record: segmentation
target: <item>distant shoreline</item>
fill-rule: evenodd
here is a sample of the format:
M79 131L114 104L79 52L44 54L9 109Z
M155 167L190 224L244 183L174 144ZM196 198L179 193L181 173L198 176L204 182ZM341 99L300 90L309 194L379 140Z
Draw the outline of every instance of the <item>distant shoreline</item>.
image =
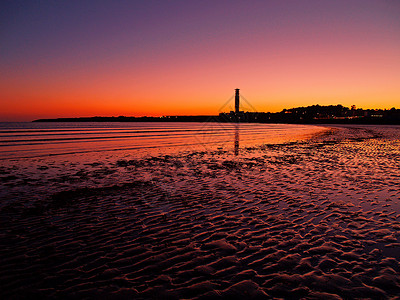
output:
M400 125L400 118L370 117L348 118L336 118L306 119L292 118L292 116L271 116L265 117L266 113L260 113L258 118L244 118L241 120L236 120L233 118L228 118L224 115L214 116L175 116L153 117L86 117L64 118L39 119L32 121L37 123L52 122L130 122L216 122L227 123L231 122L233 123L237 122L242 123L276 123L280 124L284 123L289 124L342 124L385 125Z
M209 121L213 119L217 122L218 116L175 116L153 117L127 117L123 116L115 117L102 117L97 116L93 117L85 117L63 118L37 119L31 122L202 122Z
M389 110L383 109L362 109L352 106L351 108L345 107L339 104L326 106L314 105L306 107L301 107L286 109L276 113L264 112L246 112L237 110L226 113L220 113L219 115L171 116L151 117L153 116L131 117L122 116L114 117L103 117L99 116L91 117L59 118L43 119L34 120L33 122L195 122L248 123L265 123L308 124L366 124L377 125L381 124L394 125L400 125L400 109L393 108Z

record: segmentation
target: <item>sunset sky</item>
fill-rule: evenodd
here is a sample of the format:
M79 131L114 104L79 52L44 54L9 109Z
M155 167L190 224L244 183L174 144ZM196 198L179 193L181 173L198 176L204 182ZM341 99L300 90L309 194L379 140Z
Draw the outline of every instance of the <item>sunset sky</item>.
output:
M222 111L229 111L233 103L223 107L227 100L233 96L235 88L240 88L243 95L257 111L276 111L297 106L338 104L368 108L400 108L400 0L328 0L210 1L171 0L115 1L6 1L0 3L0 121L28 121L45 117L176 115L217 114Z

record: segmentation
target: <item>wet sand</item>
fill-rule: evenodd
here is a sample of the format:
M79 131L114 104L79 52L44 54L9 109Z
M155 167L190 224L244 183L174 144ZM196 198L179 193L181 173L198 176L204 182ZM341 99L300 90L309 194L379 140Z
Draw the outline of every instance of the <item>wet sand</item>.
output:
M400 127L343 126L331 129L306 141L241 149L237 157L231 149L136 159L128 155L84 164L72 161L52 163L38 159L27 168L24 163L11 167L1 166L2 201L0 220L0 295L2 299L37 298L178 299L263 299L276 298L299 299L348 299L361 298L388 299L400 295Z

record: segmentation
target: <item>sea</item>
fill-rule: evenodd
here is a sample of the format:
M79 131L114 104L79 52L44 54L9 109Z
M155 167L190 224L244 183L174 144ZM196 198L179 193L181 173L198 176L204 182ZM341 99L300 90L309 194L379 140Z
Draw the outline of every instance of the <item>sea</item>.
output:
M40 123L34 122L8 123L0 123L0 160L79 154L86 153L90 155L97 153L108 153L128 152L137 156L167 154L173 154L178 152L203 151L222 149L238 154L241 148L266 144L291 142L309 138L315 134L324 130L323 127L304 125L280 124L264 124L244 123L238 124L209 122L199 123L165 122L131 122L127 123L83 122L46 122Z

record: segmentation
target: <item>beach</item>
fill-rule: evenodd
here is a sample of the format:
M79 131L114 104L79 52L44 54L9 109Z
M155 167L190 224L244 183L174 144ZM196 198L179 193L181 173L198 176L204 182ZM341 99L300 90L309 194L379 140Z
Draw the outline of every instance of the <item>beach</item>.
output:
M36 298L147 299L265 299L275 298L296 299L352 299L357 298L394 299L400 292L400 126L326 126L301 140L255 145L245 144L233 150L234 143L208 151L196 149L166 155L140 156L105 154L107 159L87 161L60 158L52 164L46 158L20 158L15 165L0 164L2 200L0 214L1 231L0 246L0 296L4 299Z

